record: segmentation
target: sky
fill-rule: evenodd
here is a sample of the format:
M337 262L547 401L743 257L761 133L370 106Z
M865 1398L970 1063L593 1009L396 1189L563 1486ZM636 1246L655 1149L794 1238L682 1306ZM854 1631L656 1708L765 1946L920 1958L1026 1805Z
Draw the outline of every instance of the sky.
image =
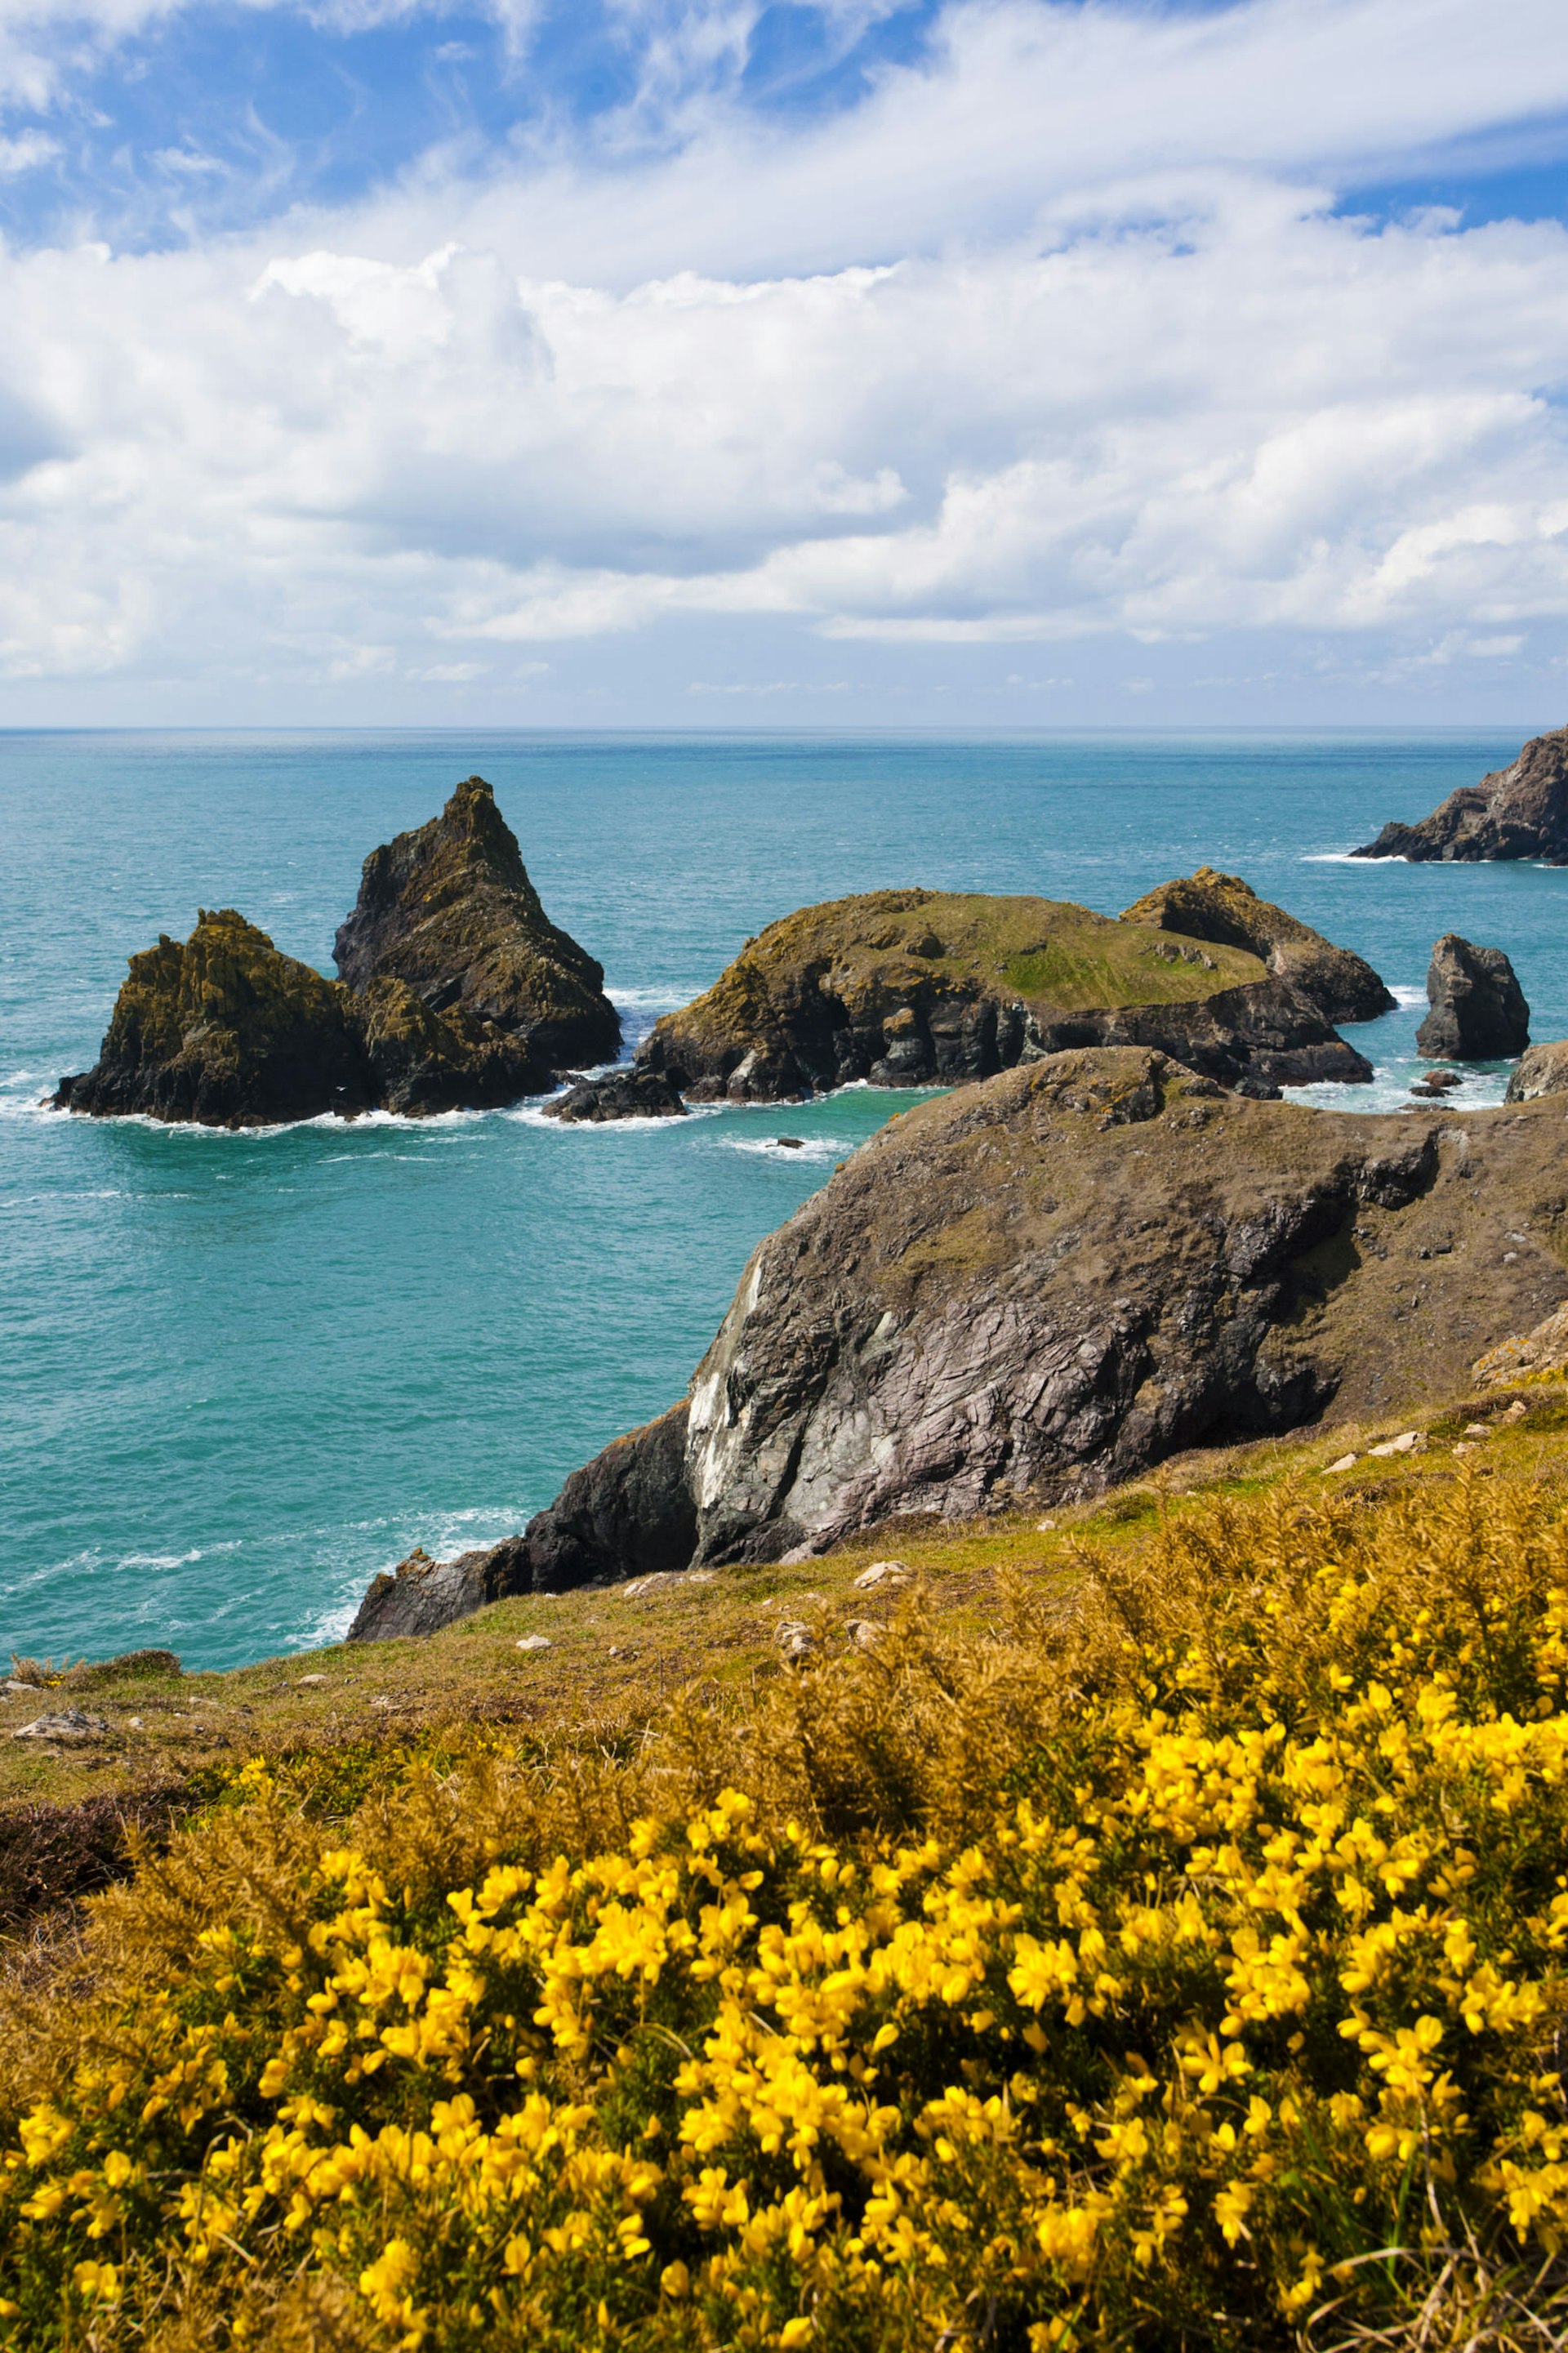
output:
M0 0L0 726L395 724L711 728L1558 725L1568 716L1568 22L1555 0Z

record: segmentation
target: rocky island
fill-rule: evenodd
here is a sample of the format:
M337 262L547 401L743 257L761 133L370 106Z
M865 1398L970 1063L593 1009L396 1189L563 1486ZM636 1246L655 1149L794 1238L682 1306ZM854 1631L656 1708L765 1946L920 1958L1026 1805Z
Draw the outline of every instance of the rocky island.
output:
M1427 976L1429 1010L1416 1032L1417 1051L1426 1058L1508 1059L1521 1055L1529 1045L1530 1009L1510 960L1503 950L1477 945L1450 932L1435 944Z
M1387 995L1372 969L1253 896L1243 883L1205 872L1184 890L1207 930L1192 935L1176 929L1158 892L1118 920L1067 902L909 890L868 893L797 911L748 942L710 989L681 1011L660 1018L638 1051L641 1067L666 1074L691 1100L783 1101L859 1081L889 1087L947 1085L979 1079L1070 1047L1125 1044L1156 1048L1220 1082L1267 1095L1288 1084L1370 1079L1371 1064L1337 1035L1320 998L1383 1011Z
M488 783L472 776L458 786L437 818L371 853L355 909L337 934L338 983L279 951L268 935L235 911L202 912L187 942L168 938L132 958L94 1069L61 1081L55 1105L100 1117L131 1114L234 1127L386 1109L414 1116L503 1104L553 1085L559 1061L595 1061L618 1051L620 1029L597 963L547 918Z
M1530 1329L1568 1298L1568 1212L1555 1109L1365 1116L1246 1099L1148 1048L1068 1050L920 1105L892 1122L753 1253L723 1324L683 1400L585 1465L505 1551L499 1571L472 1556L450 1590L457 1616L468 1591L552 1589L659 1568L807 1556L862 1530L910 1515L942 1518L1093 1495L1190 1447L1397 1410L1461 1385L1471 1360L1500 1333ZM357 1631L401 1633L398 1584L433 1602L437 1590L426 1579L384 1579Z
M1350 853L1361 859L1401 859L1410 862L1537 860L1549 864L1568 863L1568 727L1530 740L1510 767L1486 775L1477 786L1457 788L1432 814L1414 826L1391 820L1374 839Z

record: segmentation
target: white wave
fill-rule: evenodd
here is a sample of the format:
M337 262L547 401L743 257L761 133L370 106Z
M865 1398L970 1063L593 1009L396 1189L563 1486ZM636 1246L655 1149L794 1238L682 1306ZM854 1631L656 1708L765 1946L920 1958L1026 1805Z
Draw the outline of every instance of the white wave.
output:
M1427 1004L1427 991L1425 986L1390 984L1390 992L1394 997L1398 1006L1404 1008L1412 1008Z
M676 1010L691 1000L689 995L674 994L668 988L650 988L623 986L608 980L605 985L605 993L617 1010L647 1011L657 1013Z
M1324 852L1321 853L1303 853L1300 862L1347 863L1361 866L1372 866L1394 862L1409 862L1402 856L1385 856L1373 859L1352 852Z

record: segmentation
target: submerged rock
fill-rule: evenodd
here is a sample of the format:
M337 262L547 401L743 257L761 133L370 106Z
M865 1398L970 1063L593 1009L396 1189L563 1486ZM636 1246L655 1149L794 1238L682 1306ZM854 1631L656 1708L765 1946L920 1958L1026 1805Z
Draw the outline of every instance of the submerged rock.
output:
M1166 882L1123 911L1122 921L1247 951L1316 1007L1328 1022L1363 1022L1394 1008L1395 1000L1379 976L1363 958L1328 941L1324 936L1281 908L1260 899L1243 879L1203 866L1194 875Z
M1411 862L1539 860L1554 865L1568 862L1568 727L1530 740L1510 767L1486 775L1477 786L1458 787L1431 815L1415 825L1386 823L1375 840L1352 852L1357 858L1399 858Z
M603 990L603 967L548 918L489 783L474 776L458 786L438 817L374 850L365 861L356 906L338 931L333 955L343 981L363 992L377 978L405 980L437 1014L455 1011L521 1043L535 1065L550 1069L607 1060L619 1050L620 1020Z
M1510 1075L1504 1101L1510 1103L1529 1102L1544 1095L1568 1092L1568 1040L1552 1040L1529 1047Z
M1356 1116L1228 1095L1156 1052L1124 1049L1066 1052L912 1109L859 1151L753 1255L686 1401L593 1459L511 1546L509 1589L551 1590L667 1569L805 1556L889 1521L1069 1502L1135 1478L1174 1452L1325 1420L1376 1420L1465 1385L1472 1360L1500 1333L1530 1329L1568 1297L1568 1225L1556 1109Z
M679 1117L687 1115L687 1108L677 1087L664 1072L647 1069L616 1070L600 1078L582 1080L561 1097L543 1106L545 1115L566 1124L604 1123L633 1118Z
M1317 1006L1245 948L1192 941L1062 902L907 890L865 894L799 911L751 940L710 990L680 1012L660 1018L637 1054L641 1066L663 1072L692 1100L783 1101L860 1080L889 1087L946 1085L984 1077L1074 1045L1141 1044L1166 1051L1226 1085L1246 1082L1259 1092L1321 1079L1367 1080L1372 1067L1336 1034Z
M55 1105L99 1116L140 1113L160 1119L236 1127L305 1119L331 1112L352 1113L371 1108L376 1096L353 1000L345 988L278 950L268 935L232 909L199 913L196 928L184 944L163 934L155 946L132 957L96 1066L84 1074L61 1080Z
M1529 1044L1529 1008L1507 955L1499 949L1479 946L1450 932L1435 944L1427 977L1429 1011L1416 1032L1417 1051L1425 1057L1485 1060L1519 1056Z

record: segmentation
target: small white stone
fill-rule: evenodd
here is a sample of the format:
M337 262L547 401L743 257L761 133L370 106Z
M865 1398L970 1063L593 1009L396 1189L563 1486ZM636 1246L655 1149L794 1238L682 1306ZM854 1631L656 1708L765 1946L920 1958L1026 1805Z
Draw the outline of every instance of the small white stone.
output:
M1055 1519L1047 1517L1037 1523L1037 1532L1044 1533L1055 1531L1058 1524Z
M1488 1438L1491 1433L1489 1425L1479 1422L1472 1422L1464 1428L1463 1438L1469 1440L1480 1440Z
M1371 1456L1384 1458L1407 1453L1415 1450L1420 1440L1420 1432L1409 1430L1368 1450Z
M536 1652L549 1650L552 1645L550 1639L537 1632L518 1640L515 1646L521 1651L527 1652Z
M297 1687L317 1686L325 1684L329 1680L325 1672L311 1672L296 1679Z
M896 1560L888 1559L871 1564L853 1579L854 1589L870 1589L886 1583L897 1584L909 1581L914 1573L907 1565Z
M1523 1419L1528 1411L1528 1407L1522 1399L1517 1398L1499 1418L1500 1422L1506 1424L1513 1424Z
M1325 1475L1345 1472L1353 1467L1359 1458L1352 1452L1343 1455L1326 1467Z

